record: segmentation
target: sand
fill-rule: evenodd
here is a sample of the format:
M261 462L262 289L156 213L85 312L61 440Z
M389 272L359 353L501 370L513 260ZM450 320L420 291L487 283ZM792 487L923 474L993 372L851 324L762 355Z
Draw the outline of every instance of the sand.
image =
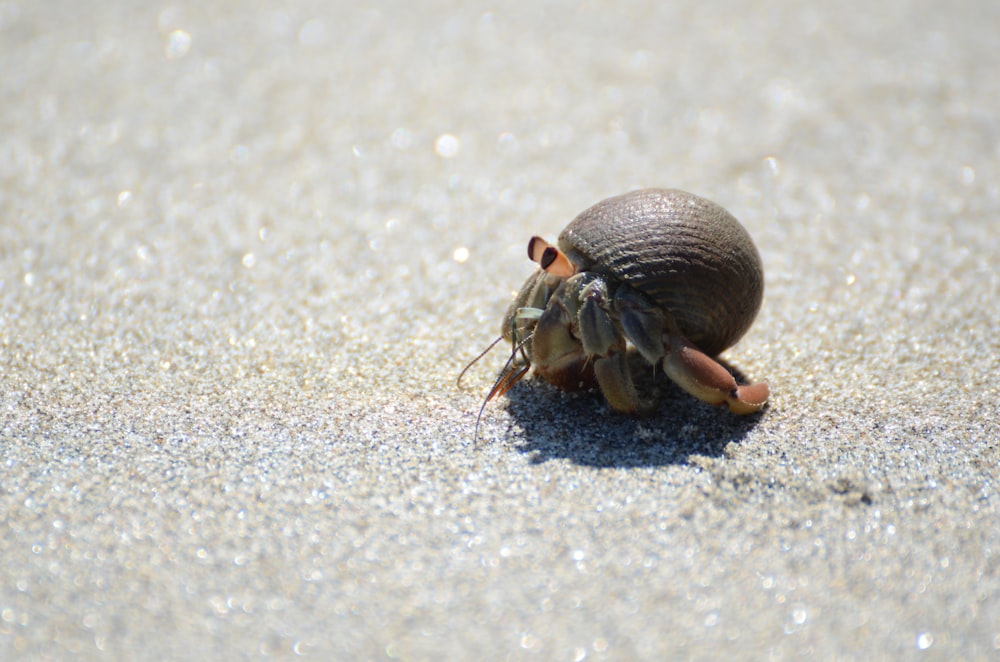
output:
M998 398L1000 214L1000 4L733 2L689 3L353 3L0 2L0 520L0 657L7 659L224 659L309 656L319 659L882 659L995 659L1000 649L1000 527ZM554 237L575 214L606 196L648 186L683 188L725 205L752 233L766 265L766 296L756 324L724 360L773 388L772 404L760 415L742 419L695 401L661 377L643 383L662 398L656 416L638 421L614 414L597 393L567 394L530 378L486 406L476 440L476 415L506 356L499 347L455 384L460 369L496 336L509 298L534 269L523 252L530 235Z

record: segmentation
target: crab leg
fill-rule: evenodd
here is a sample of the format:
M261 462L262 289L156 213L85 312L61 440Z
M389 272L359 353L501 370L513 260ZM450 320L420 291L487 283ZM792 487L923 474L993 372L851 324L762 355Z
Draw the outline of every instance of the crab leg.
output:
M756 412L763 408L769 397L769 386L763 382L747 385L739 385L731 374L721 365L678 334L670 334L669 339L669 351L664 360L664 370L670 378L690 394L708 403L716 405L727 405L730 411L737 414L748 414Z
M598 358L594 363L594 372L601 390L611 407L617 411L630 415L647 416L652 414L655 409L655 402L644 402L640 397L636 389L628 367L625 351L616 351L606 357Z

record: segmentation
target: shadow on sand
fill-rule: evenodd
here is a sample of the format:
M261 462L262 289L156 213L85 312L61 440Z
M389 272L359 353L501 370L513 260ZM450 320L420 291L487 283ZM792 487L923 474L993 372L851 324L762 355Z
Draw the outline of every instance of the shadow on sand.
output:
M661 371L655 377L649 364L633 361L631 365L639 393L655 395L659 402L655 415L648 418L633 418L612 411L598 390L580 393L565 393L537 379L527 379L508 391L506 408L522 430L519 450L532 455L532 461L540 463L559 458L569 459L577 464L596 467L648 467L688 463L691 455L720 456L728 443L741 441L760 421L761 415L738 416L694 399L670 381ZM723 364L743 383L743 376L727 364Z

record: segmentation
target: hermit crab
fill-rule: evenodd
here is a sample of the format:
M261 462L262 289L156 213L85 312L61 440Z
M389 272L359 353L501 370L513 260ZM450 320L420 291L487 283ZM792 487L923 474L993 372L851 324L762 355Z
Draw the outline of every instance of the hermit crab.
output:
M564 390L583 390L598 387L614 410L633 415L649 415L656 404L639 394L631 376L626 354L630 345L652 366L662 366L669 378L694 397L742 415L757 412L766 405L770 392L766 382L742 385L714 357L737 342L750 327L759 310L763 295L763 273L760 255L745 228L721 206L690 193L671 189L642 189L604 200L582 212L560 233L557 247L536 236L528 242L528 255L540 268L525 282L504 316L500 340L511 342L511 355L484 403L505 393L534 367L535 375Z

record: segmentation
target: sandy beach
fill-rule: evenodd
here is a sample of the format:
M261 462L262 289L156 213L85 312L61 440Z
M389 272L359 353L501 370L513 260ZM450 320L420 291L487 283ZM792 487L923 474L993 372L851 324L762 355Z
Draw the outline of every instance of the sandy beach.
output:
M0 484L0 659L431 659L666 660L678 659L987 660L1000 656L1000 391L996 375L1000 351L1000 75L1000 5L994 2L803 5L797 2L599 3L315 2L0 3ZM722 359L748 378L768 380L773 398L761 414L741 418L695 400L650 367L639 386L661 400L654 416L637 420L613 412L598 392L565 393L531 377L486 405L476 439L476 416L511 348L497 347L455 384L461 369L496 337L511 297L534 269L524 249L533 234L553 240L575 215L603 198L646 186L680 188L716 201L737 217L754 238L765 267L765 298L755 325Z

